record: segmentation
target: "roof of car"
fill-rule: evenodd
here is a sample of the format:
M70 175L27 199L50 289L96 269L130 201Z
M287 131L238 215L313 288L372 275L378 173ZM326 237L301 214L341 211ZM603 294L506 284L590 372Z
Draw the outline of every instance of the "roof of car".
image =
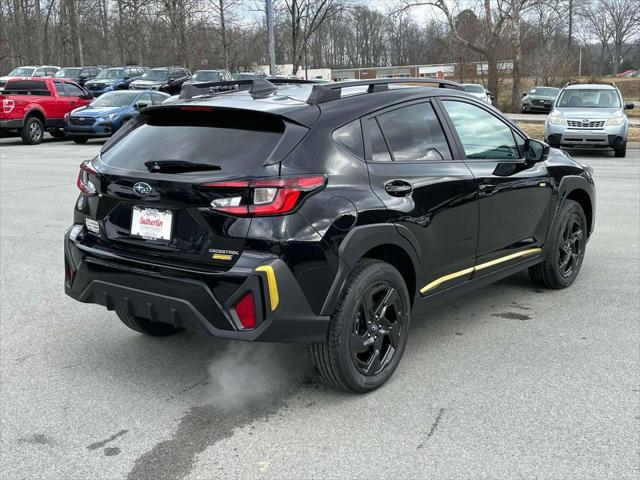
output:
M466 98L470 96L463 91L418 85L396 85L390 84L388 90L367 94L367 86L359 85L352 86L345 85L340 100L332 101L318 105L307 103L315 84L311 83L294 84L279 84L277 90L273 94L261 96L252 95L249 90L230 91L209 96L194 97L190 99L180 99L165 105L151 108L161 108L187 106L204 106L246 110L250 110L283 116L303 125L310 127L318 117L320 110L340 116L346 120L368 114L373 111L396 103L401 100L410 100L432 95L454 95Z
M608 84L588 83L590 84L582 83L580 84L574 84L568 85L563 88L568 89L595 89L593 88L602 89L608 89L615 90L616 88L615 86Z

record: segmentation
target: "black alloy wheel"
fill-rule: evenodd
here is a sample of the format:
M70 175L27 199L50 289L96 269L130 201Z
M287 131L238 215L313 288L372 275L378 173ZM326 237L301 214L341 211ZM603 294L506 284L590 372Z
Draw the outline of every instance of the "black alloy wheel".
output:
M357 370L365 376L377 375L390 364L400 344L401 338L404 334L402 322L403 316L403 311L401 299L394 287L388 282L383 281L368 288L358 303L353 320L350 342L351 358Z
M584 232L581 221L578 214L574 213L566 218L562 232L562 238L558 245L559 250L558 261L558 267L562 276L566 278L571 276L576 269L579 269L584 253Z
M572 200L565 200L554 222L545 247L545 253L542 262L529 268L529 274L534 283L542 287L554 289L559 289L568 287L575 281L581 269L585 253L588 236L588 227L584 211L580 204Z
M380 387L390 378L401 360L406 344L409 330L411 303L405 280L400 272L390 264L379 260L364 258L359 261L346 282L331 319L327 341L309 344L309 352L313 364L324 381L328 384L351 393L366 393Z

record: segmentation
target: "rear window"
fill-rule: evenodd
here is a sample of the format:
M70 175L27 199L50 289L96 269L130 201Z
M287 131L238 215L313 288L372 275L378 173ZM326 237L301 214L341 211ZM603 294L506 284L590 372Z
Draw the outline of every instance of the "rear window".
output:
M143 122L101 154L101 159L104 163L113 167L133 171L146 171L145 162L152 161L181 161L218 166L221 174L232 173L245 176L249 167L261 166L276 146L284 132L284 122L280 118L255 112L244 112L229 110L207 111L184 111L177 108L164 108L144 115Z
M51 95L46 85L45 81L39 80L14 80L16 81L9 80L7 83L3 93L6 95L13 94L28 95L47 96Z

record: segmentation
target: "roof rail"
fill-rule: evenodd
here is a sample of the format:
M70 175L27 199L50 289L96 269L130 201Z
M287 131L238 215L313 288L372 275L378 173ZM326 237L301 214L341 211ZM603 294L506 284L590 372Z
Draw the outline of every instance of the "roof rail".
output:
M346 81L327 84L315 85L307 101L310 104L318 104L323 103L341 98L342 89L351 87L362 86L368 86L367 93L372 93L389 90L388 84L409 84L414 83L437 84L439 88L447 88L463 90L463 87L458 83L453 81L441 79L420 77L419 78L411 77L405 77L403 78L385 78L368 80L350 81Z
M179 97L181 99L189 99L197 96L208 95L223 93L228 90L222 90L221 87L235 87L230 90L248 90L255 97L259 97L271 94L277 89L277 85L282 84L317 84L314 80L291 79L264 79L258 78L256 79L225 81L218 81L194 83L184 83Z

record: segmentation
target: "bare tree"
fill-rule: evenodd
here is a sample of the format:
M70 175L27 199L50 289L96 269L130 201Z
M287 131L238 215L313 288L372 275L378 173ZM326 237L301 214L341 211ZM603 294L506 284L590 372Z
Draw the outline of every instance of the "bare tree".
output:
M293 65L292 74L296 74L300 65L301 65L310 39L322 24L342 10L343 5L341 0L285 0L286 9L290 18L291 38L291 62Z
M635 45L630 41L640 32L640 9L637 0L599 0L589 8L594 9L601 9L608 18L609 22L611 46L608 48L612 61L612 73L614 76L618 74L619 68L624 56L633 48L638 46L637 42Z

